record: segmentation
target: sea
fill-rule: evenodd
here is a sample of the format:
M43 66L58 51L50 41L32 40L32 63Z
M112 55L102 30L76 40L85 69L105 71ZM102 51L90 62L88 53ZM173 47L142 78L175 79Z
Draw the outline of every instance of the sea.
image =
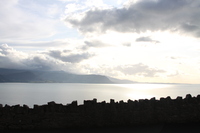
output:
M192 96L196 96L200 94L200 84L151 84L147 83L125 84L88 84L66 83L0 83L0 102L3 106L8 105L12 106L13 105L27 105L32 108L35 105L42 105L46 104L51 101L65 105L69 104L73 101L77 101L79 105L83 104L83 100L90 100L97 99L97 102L101 102L103 101L110 102L110 99L114 99L117 102L122 100L125 102L130 99L133 100L146 99L150 99L154 97L158 99L169 96L173 99L179 96L185 98L186 94L191 94Z

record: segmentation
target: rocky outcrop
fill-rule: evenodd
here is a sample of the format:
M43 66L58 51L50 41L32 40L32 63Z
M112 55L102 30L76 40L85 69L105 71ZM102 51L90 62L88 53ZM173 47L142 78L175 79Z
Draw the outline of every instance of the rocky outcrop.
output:
M4 106L0 104L0 130L15 129L55 129L76 128L99 127L108 127L131 126L140 125L159 124L168 123L172 124L187 123L200 123L200 95L193 97L189 94L184 98L180 97L173 99L169 97L164 98L160 98L160 100L156 100L155 98L148 99L134 100L136 101L129 100L126 102L122 101L116 102L111 98L110 103L102 102L97 102L97 99L89 100L85 100L83 105L78 105L77 101L74 101L70 104L66 105L58 104L54 102L50 102L45 105L34 105L33 109L25 105L22 106L18 105L12 106L6 105Z

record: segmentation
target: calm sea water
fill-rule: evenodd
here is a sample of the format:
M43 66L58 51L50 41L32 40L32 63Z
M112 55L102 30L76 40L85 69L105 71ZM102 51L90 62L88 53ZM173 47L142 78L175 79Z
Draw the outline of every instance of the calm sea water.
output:
M10 105L14 105L18 104L22 105L25 104L32 108L34 104L42 105L48 103L46 102L54 101L57 103L61 103L64 105L68 104L75 100L78 101L78 104L83 104L83 100L91 100L96 98L98 102L104 101L109 102L111 98L117 101L123 100L126 101L129 99L135 100L142 99L149 99L153 97L157 98L171 96L171 98L176 98L177 96L181 96L184 98L186 94L190 94L193 96L197 96L200 92L200 84L194 84L196 85L188 84L80 84L58 83L0 83L0 103L4 105L6 104Z

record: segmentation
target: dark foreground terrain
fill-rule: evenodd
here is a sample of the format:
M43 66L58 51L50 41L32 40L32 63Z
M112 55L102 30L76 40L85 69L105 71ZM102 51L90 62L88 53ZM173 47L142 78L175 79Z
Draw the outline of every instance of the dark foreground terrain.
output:
M112 132L124 132L128 133L130 132L147 133L154 132L152 133L184 132L182 133L191 132L200 132L200 95L193 97L189 94L183 99L182 97L177 97L176 99L172 99L169 97L158 100L154 98L147 100L147 99L135 101L129 100L126 102L121 101L117 102L111 99L110 103L102 102L98 103L96 99L89 101L84 101L84 105L77 105L77 102L75 101L70 104L66 105L58 104L54 102L50 102L46 105L34 105L33 109L25 105L22 106L18 105L12 106L6 105L4 106L0 105L0 130L4 132L35 132L40 133L47 132L51 133L52 132L84 132L82 133L89 132L89 133L96 132L105 132L103 133Z
M198 123L192 124L188 124L188 123L186 124L174 124L156 125L144 125L129 127L121 127L99 128L95 128L71 129L43 129L33 130L29 129L23 130L25 129L18 130L14 129L10 130L1 130L2 133L199 133L200 131L200 126Z

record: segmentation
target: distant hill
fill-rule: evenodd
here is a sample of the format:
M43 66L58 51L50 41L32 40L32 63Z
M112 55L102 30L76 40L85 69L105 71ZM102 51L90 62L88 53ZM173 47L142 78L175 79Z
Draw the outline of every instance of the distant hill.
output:
M136 81L126 80L118 79L110 77L107 78L111 79L109 80L115 83L122 84L129 84L138 83Z
M13 82L34 82L39 81L38 77L33 73L29 71L25 71L23 72L12 73L5 75L3 75L8 81Z
M0 82L43 82L62 83L114 83L108 79L106 76L98 75L80 75L76 74L68 73L64 71L46 71L28 70L24 70L6 69L0 68Z
M2 75L0 75L0 82L4 82L8 80Z
M0 68L0 82L24 82L49 83L100 83L104 84L121 83L135 83L135 82L127 80L121 80L101 75L97 75L93 74L87 75L75 74L63 71L48 71L30 70L24 70L10 69Z

